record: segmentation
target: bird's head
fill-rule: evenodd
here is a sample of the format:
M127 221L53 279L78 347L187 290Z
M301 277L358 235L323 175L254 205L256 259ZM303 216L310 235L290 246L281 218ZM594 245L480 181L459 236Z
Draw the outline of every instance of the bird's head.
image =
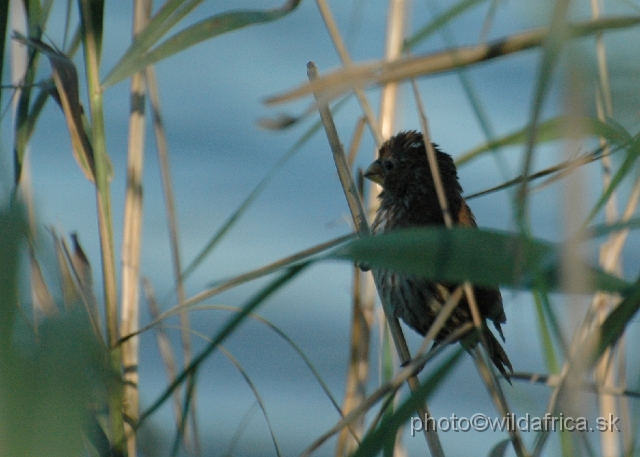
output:
M435 188L428 161L422 134L414 131L399 133L385 142L379 150L379 157L366 170L364 176L368 179L381 185L388 196L393 197L403 197L409 189L422 195L427 194L435 196ZM442 179L446 192L460 195L462 190L458 182L456 168L451 157L441 151L434 145Z

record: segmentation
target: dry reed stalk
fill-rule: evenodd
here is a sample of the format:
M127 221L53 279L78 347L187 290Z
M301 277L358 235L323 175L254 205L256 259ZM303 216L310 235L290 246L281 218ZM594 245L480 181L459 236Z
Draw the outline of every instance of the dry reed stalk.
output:
M412 360L398 373L390 380L371 393L364 401L348 414L341 419L337 424L314 441L304 452L300 454L300 457L306 457L316 450L325 442L334 435L357 420L361 415L365 414L377 403L390 394L397 391L402 385L417 374L427 362L435 357L446 348L448 344L454 342L473 329L472 323L467 323L458 328L443 340L441 344L428 352L420 355Z
M373 319L374 300L375 294L373 290L374 286L370 275L363 275L356 266L354 273L352 324L352 333L349 369L347 376L345 398L343 409L345 415L364 399L368 374L368 362L371 324ZM325 0L315 0L329 34L344 67L352 66L352 62L329 7ZM356 87L354 92L364 114L364 120L369 126L378 148L383 142L383 136L372 109L363 90ZM356 439L349 434L349 430L345 428L340 435L336 450L336 456L347 455L356 447ZM349 153L347 162L351 166L355 158L362 133L361 121L356 129ZM364 426L364 416L354 426L356 435L360 436ZM360 196L364 192L360 189Z
M351 335L348 367L343 405L341 412L346 415L363 402L366 396L370 364L369 365L371 328L373 323L373 310L365 308L363 304L362 284L363 272L355 265L353 271ZM358 448L364 429L364 414L350 426L341 430L336 447L336 457L351 455ZM351 145L348 163L351 166L358 148L364 125L364 118L360 118ZM362 200L364 189L364 177L360 172L357 183L359 196Z
M529 30L484 44L465 47L424 55L419 55L391 60L385 59L378 61L352 65L351 67L329 72L313 83L307 83L284 93L270 97L265 102L268 106L288 102L315 93L323 93L323 102L328 102L344 93L359 87L377 84L383 85L391 82L455 70L463 66L471 66L478 63L543 46L548 38L550 31L544 28ZM568 24L568 34L572 39L592 35L598 30L612 30L630 27L640 23L640 16L614 17Z
M336 25L335 20L328 5L325 0L316 0L317 5L322 17L330 37L341 61L346 69L352 65L352 61ZM363 112L366 121L373 135L377 147L380 147L384 141L384 136L363 90L356 87L354 91Z
M177 376L177 365L171 343L163 325L159 324L153 327L156 335L156 340L167 376L171 383ZM151 283L147 278L143 278L142 283L146 300L152 320L157 320L160 315L160 311ZM172 395L174 415L176 424L176 429L182 429L182 403L179 389L175 389Z
M182 311L186 298L182 273L177 217L168 153L168 149L163 121L161 113L158 87L153 66L146 69L146 76L153 120L154 129L161 172L162 184L166 210L171 250L173 272L178 301L176 308L180 310L181 338L184 364L185 368L190 364L192 357L189 320L186 310ZM191 404L189 410L191 411L190 426L185 426L185 443L193 448L196 454L200 453L199 435L196 417L197 412L196 403L196 386L194 382L191 397ZM189 376L186 386L190 385L191 376Z
M313 255L327 250L354 238L354 234L349 234L309 248L287 257L224 281L187 299L181 304L161 313L158 318L143 327L136 333L124 336L120 342L121 343L134 336L145 332L151 329L167 318L179 313L188 311L189 308L205 300L234 287L294 265L299 262Z
M446 197L435 152L430 136L427 119L415 79L411 79L414 97L418 111L426 153L445 225L449 229L453 227L453 221ZM480 351L476 350L474 360L486 387L498 410L503 417L509 417L510 409L498 381L486 363ZM484 337L483 328L483 321L479 312L472 285L467 281L461 285L471 312L474 326L477 332L479 340L486 353L489 351L487 342ZM509 428L509 432L516 454L520 457L529 456L518 430ZM444 325L445 317L441 323Z
M617 398L606 393L607 388L613 388L624 379L616 379L616 365L623 370L625 365L624 352L611 349L606 350L596 368L595 373L597 384L602 390L598 395L599 411L600 417L618 417ZM605 48L602 33L597 33L596 38L596 50L599 84L596 90L596 106L598 119L605 122L607 117L613 117L613 109ZM615 252L615 239L620 239L620 234L612 234L601 247L599 262L605 271L621 275L622 265L619 255L621 251ZM596 312L598 320L601 324L620 300L616 297L606 294L596 293L592 302L592 306ZM602 457L613 457L621 455L621 441L614 430L600 432ZM611 175L612 163L608 153L610 148L608 142L602 137L599 144L605 153L602 159L603 177L603 185L605 189L611 184ZM613 193L606 204L605 209L605 218L607 223L612 223L618 220L616 198L617 194ZM597 20L600 16L602 6L600 0L591 0L592 18ZM623 431L625 436L631 435L631 427ZM622 397L621 402L627 401ZM631 447L624 451L629 452Z
M321 101L318 94L319 111L332 152L340 180L358 233L362 236L368 236L370 231L360 199L354 184L344 151L340 142L330 110L327 104ZM398 320L390 312L388 305L382 300L383 307L395 345L403 365L411 361L411 357ZM437 433L429 427L423 427L426 439L432 454L436 456L444 455ZM317 69L311 61L307 66L309 79L314 80L317 76ZM419 382L415 375L407 380L412 391L419 389ZM421 420L431 415L425 405L418 410Z
M129 136L127 159L127 181L124 212L122 256L122 289L120 334L127 335L137 331L139 327L140 306L140 260L143 211L143 186L142 182L144 157L145 121L145 87L144 72L138 72L131 77L130 100ZM124 374L123 411L126 418L125 425L125 433L127 437L128 457L135 457L137 453L136 434L132 426L137 422L139 415L139 337L133 337L121 345ZM151 12L151 2L147 0L136 0L133 6L133 24L132 41L143 30L149 20Z
M389 4L385 45L385 62L394 62L401 59L405 36L405 23L407 6L405 0L390 0ZM379 118L380 122L380 132L383 141L391 137L395 132L395 120L397 108L398 84L397 80L391 79L384 84L381 93ZM398 319L393 317L393 314L386 303L381 300L389 329L392 335L401 364L404 365L412 359ZM423 423L424 434L432 456L444 456L444 452L436 430ZM381 189L378 184L372 182L368 199L368 206L369 214L375 214L379 204L377 197ZM419 416L423 422L432 417L426 402L418 410ZM418 390L419 382L416 376L410 377L407 381L411 390ZM370 291L378 288L373 279L370 274L368 287ZM371 300L376 295L370 292ZM377 150L373 158L377 158ZM382 145L377 143L378 148Z

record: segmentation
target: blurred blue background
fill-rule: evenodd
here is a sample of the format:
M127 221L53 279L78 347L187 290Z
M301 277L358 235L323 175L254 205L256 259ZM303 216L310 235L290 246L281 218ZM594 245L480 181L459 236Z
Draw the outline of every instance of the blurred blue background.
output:
M277 132L260 129L257 121L283 113L299 114L310 105L310 98L283 106L265 107L265 98L306 82L306 63L314 60L321 74L341 66L314 2L306 1L282 20L229 33L189 49L156 65L178 212L183 265L187 265L264 176L317 118L315 114L293 128ZM318 132L283 168L209 258L188 278L187 295L197 294L213 282L252 269L351 231L348 211L323 130ZM299 356L277 334L259 322L249 320L225 344L252 378L264 401L283 455L297 455L340 418ZM313 267L267 301L258 313L279 327L303 349L340 403L343 396L348 352L352 266L326 262ZM33 193L41 230L50 225L65 234L76 230L98 277L100 262L94 191L74 161L62 112L50 102L39 123L30 148ZM219 351L204 364L197 377L199 423L204 455L224 455L245 414L251 418L233 453L237 455L276 455L266 424L244 379ZM476 66L466 72L497 136L522 128L528 120L541 53L536 49ZM457 75L448 73L419 80L433 140L455 158L486 140ZM149 278L165 310L175 304L168 234L153 133L148 127L144 182L143 275ZM331 1L331 7L354 61L376 60L383 57L387 9L386 2ZM504 290L506 349L517 371L545 373L532 301L527 293ZM105 98L107 145L116 173L112 184L116 241L120 247L124 199L129 101L129 81L108 88ZM429 403L435 417L481 413L498 416L468 356ZM500 157L508 174L503 176L494 158L486 157L459 168L460 181L467 195L494 186L519 175L522 148L507 148ZM531 217L534 236L556 241L562 239L562 185L553 184L532 195ZM106 2L103 77L130 45L131 13L129 2ZM548 11L515 2L501 3L487 38L493 39L546 23ZM152 402L168 383L152 331L141 338L141 376L142 410ZM504 191L469 201L480 226L512 230L511 192ZM488 455L492 446L508 436L504 433L448 433L440 434L447 455ZM544 414L549 389L517 382L504 390L516 414ZM477 43L489 5L481 4L453 22L449 32L458 45ZM152 417L152 427L141 442L161 444L160 455L168 451L175 429L169 404ZM246 1L212 1L201 6L185 23L229 10L277 7L279 2ZM409 85L401 85L396 130L420 129ZM211 336L231 315L226 311L206 310L190 313L193 330ZM418 1L409 4L407 36L449 5ZM334 118L343 143L348 145L361 110L353 98ZM265 281L259 280L204 302L213 305L241 306ZM601 178L598 164L580 169L586 184L584 205L591 205L601 193ZM565 160L563 144L538 146L534 168L540 169ZM544 110L545 117L560 113L563 105L562 79L557 75ZM632 235L623 260L628 279L638 271L639 237ZM415 55L448 48L450 42L438 33L412 51ZM53 43L61 39L63 5L55 6L47 36ZM0 176L9 190L12 173L10 143L4 140ZM365 167L374 157L374 141L366 130L356 166ZM378 358L379 330L373 333L371 388L379 384ZM581 320L564 309L565 298L556 295L554 304L569 329ZM425 440L419 435L404 439L409 454L425 454ZM613 55L617 44L638 36L635 32L612 33ZM572 53L593 60L591 39L583 47L570 48ZM48 234L41 232L41 255L52 255ZM379 102L379 87L366 91L375 110ZM3 116L2 136L11 138L9 116ZM405 332L411 346L416 349L421 339L411 331ZM637 114L630 108L627 126L637 126ZM333 455L333 441L316 454ZM167 329L178 349L178 329ZM205 343L194 335L195 352ZM637 338L637 327L631 326L629 338ZM143 299L143 322L150 321ZM48 64L42 63L42 77L49 73ZM586 19L585 13L576 9L575 18ZM629 372L639 373L636 359ZM593 114L592 98L584 106ZM590 297L577 297L586 306ZM590 257L596 260L595 244ZM166 323L177 326L177 318Z

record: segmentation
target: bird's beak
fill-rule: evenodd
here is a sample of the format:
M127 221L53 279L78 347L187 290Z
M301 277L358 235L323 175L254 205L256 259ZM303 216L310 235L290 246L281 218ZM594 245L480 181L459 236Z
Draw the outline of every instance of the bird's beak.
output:
M383 169L381 164L379 160L376 160L367 168L364 174L364 177L382 186L384 181L383 173Z

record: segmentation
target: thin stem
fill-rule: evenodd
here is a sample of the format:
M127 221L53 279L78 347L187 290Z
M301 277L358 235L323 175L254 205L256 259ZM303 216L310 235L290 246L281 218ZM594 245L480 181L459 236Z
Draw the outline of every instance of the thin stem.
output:
M129 135L127 171L127 182L124 213L122 257L122 311L121 334L134 333L139 327L139 304L140 260L143 207L142 202L143 190L142 180L144 155L145 121L144 105L145 93L144 72L138 72L131 77ZM123 409L126 419L125 429L129 457L135 457L137 449L136 442L136 435L129 424L137 422L139 414L139 338L132 338L122 345L122 359L124 370L124 380ZM145 26L151 14L151 2L147 0L134 1L133 26L133 40Z
M322 102L321 96L316 94L317 103L333 155L343 189L348 202L357 231L362 236L368 236L370 231L359 195L355 187L345 154L339 139L328 104ZM409 363L411 359L410 353L402 332L398 319L394 317L383 297L379 294L390 330L399 356L403 365ZM427 442L433 456L443 456L444 452L436 432L429 426L423 427ZM317 69L311 61L307 66L309 79L312 81L317 78ZM419 389L419 382L416 376L411 376L407 381L412 391ZM426 403L418 412L422 420L430 415Z
M95 174L96 194L101 251L105 309L108 343L112 349L110 353L111 368L116 373L122 373L122 366L120 348L116 347L118 340L118 327L117 294L114 241L109 179L109 160L107 155L103 108L103 97L99 79L102 31L94 29L97 24L101 28L104 4L99 1L80 0L80 8L83 36L84 57L92 125L92 137L95 162ZM125 454L124 425L122 410L122 394L120 386L115 386L110 393L109 400L111 439L118 452Z

